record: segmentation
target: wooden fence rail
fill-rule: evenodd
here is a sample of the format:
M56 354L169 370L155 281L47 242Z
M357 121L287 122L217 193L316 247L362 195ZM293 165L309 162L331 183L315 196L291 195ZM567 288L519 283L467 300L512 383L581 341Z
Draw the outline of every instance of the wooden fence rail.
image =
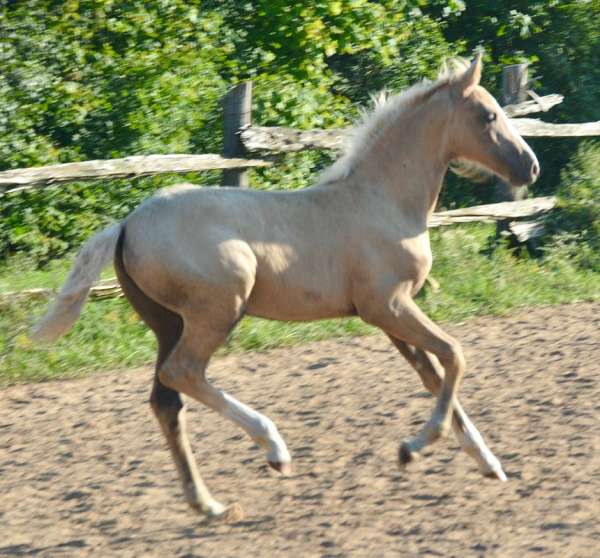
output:
M538 119L517 118L511 120L518 132L525 137L585 137L600 136L600 121L585 123L569 123L557 124L545 122Z
M79 181L117 178L140 177L170 173L184 173L208 170L225 170L225 184L233 172L237 177L236 184L244 186L246 181L241 170L256 167L263 167L271 165L270 161L241 157L245 151L253 152L268 151L283 153L308 149L326 149L340 151L350 133L351 129L303 130L281 127L269 127L251 126L250 121L249 102L251 87L238 87L232 91L232 95L226 103L228 121L246 124L240 129L235 129L230 125L226 126L225 156L214 154L191 155L187 154L137 156L116 159L88 161L22 169L14 169L0 172L0 195L35 188L40 188L72 181ZM513 118L537 112L544 112L563 101L563 96L555 94L539 97L530 92L534 99L520 103L507 105L504 109L519 132L524 136L550 137L599 136L600 132L600 122L577 124L551 124L535 119Z
M251 126L241 131L242 140L248 151L272 151L291 152L312 149L326 149L338 151L342 150L346 141L351 133L351 129L307 130L301 130L283 127L269 127ZM520 134L527 137L569 137L600 136L600 122L577 124L555 124L547 123L537 119L511 118L512 123Z
M512 118L523 116L538 112L546 112L555 106L563 102L565 96L557 94L552 94L544 96L539 96L529 89L528 93L532 98L532 100L525 101L518 103L504 105L502 108L507 115Z
M301 130L284 127L263 127L250 125L241 131L241 139L247 150L253 152L269 151L284 152L291 152L312 149L325 149L337 151L342 150L352 131L350 128ZM527 137L563 137L586 136L600 136L600 122L577 124L555 124L544 122L538 119L514 118L537 112L545 112L563 101L563 95L553 94L541 97L530 92L534 99L520 103L508 105L503 108L520 134Z
M488 223L506 219L534 218L548 212L556 206L557 198L553 196L547 196L511 202L505 202L481 205L444 211L437 212L432 215L428 224L430 228L434 228L438 227L470 222L486 222Z
M0 172L0 193L6 193L19 191L26 189L43 187L55 184L77 181L94 180L101 178L112 179L117 178L140 177L170 173L186 173L199 171L238 168L263 167L271 165L269 161L241 158L228 158L215 154L192 155L188 154L133 156L124 158L105 160L96 160L11 170Z

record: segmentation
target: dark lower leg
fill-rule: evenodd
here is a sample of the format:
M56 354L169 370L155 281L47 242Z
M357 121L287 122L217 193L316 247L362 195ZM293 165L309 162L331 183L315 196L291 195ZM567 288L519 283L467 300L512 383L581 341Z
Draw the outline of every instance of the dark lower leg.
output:
M191 507L197 511L207 515L219 515L226 509L213 498L200 477L191 449L186 429L185 410L179 393L163 385L156 378L150 400L153 411L157 418L165 437L178 471L186 499Z

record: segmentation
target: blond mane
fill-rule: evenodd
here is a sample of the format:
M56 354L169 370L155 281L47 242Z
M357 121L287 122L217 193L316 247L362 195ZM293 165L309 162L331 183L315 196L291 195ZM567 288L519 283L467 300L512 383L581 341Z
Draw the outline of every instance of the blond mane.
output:
M321 174L319 183L331 182L347 178L367 151L369 147L376 143L398 119L425 101L440 89L460 78L469 68L470 62L463 58L455 57L444 61L435 81L425 79L397 94L391 94L388 90L384 90L371 96L373 110L361 110L360 118L349 135L349 139L341 157ZM453 165L452 169L461 169L457 174L468 175L471 169L470 163L461 160L460 164ZM481 168L477 167L477 177L481 173Z

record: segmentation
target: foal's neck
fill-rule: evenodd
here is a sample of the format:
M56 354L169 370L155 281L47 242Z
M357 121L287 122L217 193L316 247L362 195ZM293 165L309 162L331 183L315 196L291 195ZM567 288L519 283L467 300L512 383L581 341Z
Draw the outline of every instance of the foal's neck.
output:
M389 125L377 140L368 148L355 169L358 181L365 188L375 188L385 197L387 202L396 206L406 215L426 223L429 216L434 210L449 163L448 142L448 131L451 115L447 100L444 95L438 93L420 104L399 114L397 120Z

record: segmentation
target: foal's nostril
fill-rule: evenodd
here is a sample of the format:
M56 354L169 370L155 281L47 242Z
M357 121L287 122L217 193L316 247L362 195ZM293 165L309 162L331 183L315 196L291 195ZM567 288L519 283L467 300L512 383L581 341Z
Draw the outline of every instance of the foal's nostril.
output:
M534 180L538 178L540 171L539 163L537 161L533 163L531 171L531 175Z

